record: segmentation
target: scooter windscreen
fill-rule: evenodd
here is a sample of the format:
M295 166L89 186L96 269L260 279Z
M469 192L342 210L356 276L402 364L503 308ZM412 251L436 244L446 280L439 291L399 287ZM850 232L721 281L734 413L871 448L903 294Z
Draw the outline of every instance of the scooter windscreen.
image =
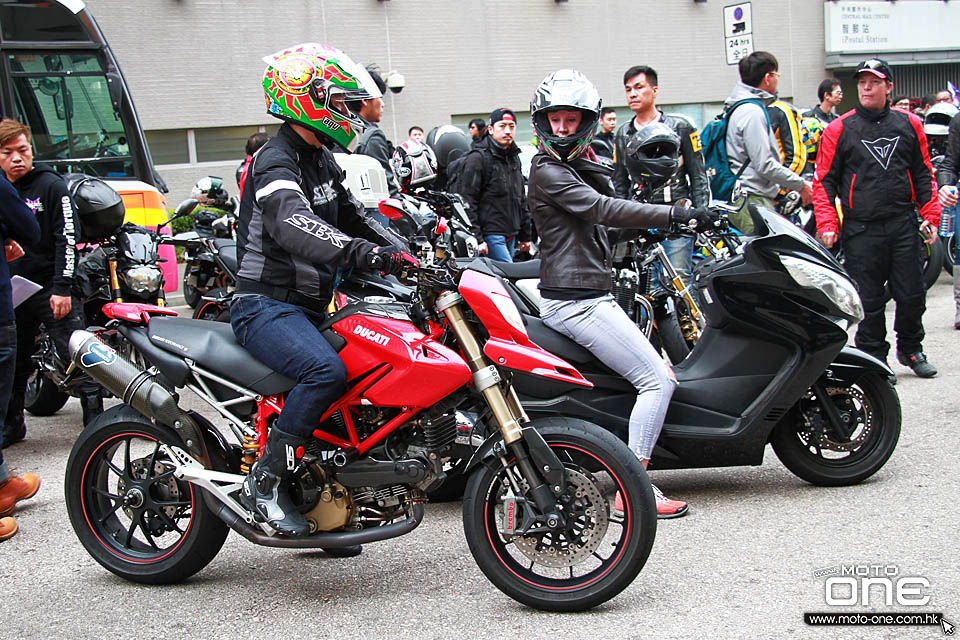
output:
M787 235L799 241L812 251L821 259L835 268L842 271L842 267L835 257L816 240L802 229L777 213L767 208L751 205L750 214L755 226L756 235L760 236L775 235Z

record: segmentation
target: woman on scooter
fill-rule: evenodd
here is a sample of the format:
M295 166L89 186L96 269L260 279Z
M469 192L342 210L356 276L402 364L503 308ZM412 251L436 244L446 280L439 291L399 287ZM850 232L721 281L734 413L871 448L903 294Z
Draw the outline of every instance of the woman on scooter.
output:
M717 217L706 209L682 209L667 205L654 205L616 198L610 180L612 171L598 164L589 146L599 118L601 101L596 88L580 71L561 70L548 75L537 89L531 104L531 113L540 151L532 160L528 188L529 205L540 235L541 269L541 318L546 325L576 341L635 386L638 396L630 417L628 445L646 468L663 423L676 380L671 370L611 295L611 243L630 238L630 230L668 227L670 223L712 225ZM687 503L668 499L654 486L659 518L674 518L687 514ZM620 495L616 496L615 509L622 509Z

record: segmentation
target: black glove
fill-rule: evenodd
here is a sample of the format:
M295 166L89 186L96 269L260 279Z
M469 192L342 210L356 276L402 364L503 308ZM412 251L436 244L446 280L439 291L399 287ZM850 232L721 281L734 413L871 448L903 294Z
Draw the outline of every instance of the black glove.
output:
M410 268L419 266L418 260L407 252L400 248L391 246L392 247L377 247L370 252L365 257L365 263L366 267L372 270L377 270L390 275L399 275Z
M680 208L675 206L671 209L670 221L674 224L681 224L699 232L707 231L716 227L720 221L720 215L705 207Z

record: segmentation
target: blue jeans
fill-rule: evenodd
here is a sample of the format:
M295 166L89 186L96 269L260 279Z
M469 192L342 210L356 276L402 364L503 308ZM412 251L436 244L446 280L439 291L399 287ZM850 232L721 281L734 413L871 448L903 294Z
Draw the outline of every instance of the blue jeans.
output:
M673 239L665 240L661 243L672 265L677 269L686 285L690 285L693 266L693 260L694 238L691 236L684 236Z
M493 234L483 236L484 240L488 248L488 254L491 259L504 262L513 262L513 257L516 241L515 237L508 239L503 235Z
M2 454L3 425L3 419L6 414L7 407L12 387L16 364L17 333L15 324L0 326L0 483L8 478L8 470Z
M611 294L585 300L557 300L542 298L541 303L541 317L544 324L570 338L587 349L602 362L628 380L637 390L637 398L629 419L628 446L640 460L649 460L663 425L670 400L677 383L666 364L637 326L626 314Z
M316 313L286 302L281 302L267 296L244 294L235 297L230 308L231 325L239 343L263 364L298 382L287 394L276 428L295 437L308 438L319 424L322 414L345 393L346 385L346 367L334 349L321 334L317 328L325 318L324 314Z

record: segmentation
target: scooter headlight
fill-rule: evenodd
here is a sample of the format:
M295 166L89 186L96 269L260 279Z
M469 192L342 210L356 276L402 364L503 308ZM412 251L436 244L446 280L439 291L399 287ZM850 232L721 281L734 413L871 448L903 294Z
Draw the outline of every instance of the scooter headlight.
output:
M162 281L162 273L158 267L151 265L140 265L125 270L122 275L125 282L132 292L141 296L156 293L160 288Z
M791 256L780 255L779 259L790 275L801 287L812 288L822 291L843 313L854 318L857 323L863 318L863 310L859 294L853 284L849 279L838 273L809 261Z

